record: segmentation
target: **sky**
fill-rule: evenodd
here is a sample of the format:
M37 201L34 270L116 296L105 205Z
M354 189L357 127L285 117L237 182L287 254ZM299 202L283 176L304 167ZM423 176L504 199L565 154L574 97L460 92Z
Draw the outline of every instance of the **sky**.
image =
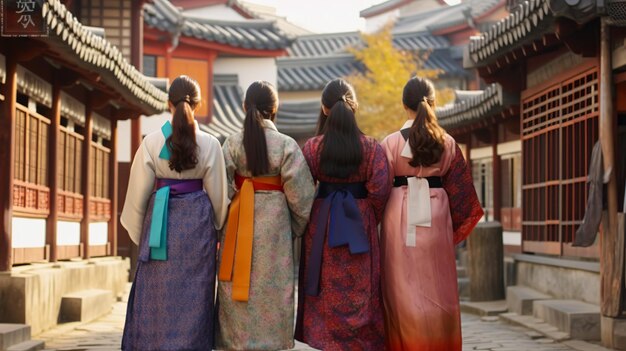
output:
M341 32L345 32L361 30L365 30L365 20L359 17L359 12L373 5L384 2L386 0L246 0L249 2L273 7L277 9L277 14L286 17L288 21L316 33ZM447 3L452 4L457 3L461 0L446 0Z
M287 20L293 23L311 31L320 33L331 32L345 32L359 30L363 30L365 26L365 21L359 17L359 12L364 9L376 4L383 2L385 0L248 0L248 2L275 7L278 15L287 17Z

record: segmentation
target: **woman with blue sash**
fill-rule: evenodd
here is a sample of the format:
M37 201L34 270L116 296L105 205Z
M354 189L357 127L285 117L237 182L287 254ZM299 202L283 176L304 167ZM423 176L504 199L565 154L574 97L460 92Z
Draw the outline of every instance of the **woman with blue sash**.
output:
M218 325L216 329L216 347L221 350L281 350L293 348L294 302L295 282L293 250L294 239L303 235L308 221L315 189L308 166L296 141L290 137L279 132L273 122L278 108L278 98L275 88L268 82L258 81L251 84L246 92L243 107L246 114L242 131L232 135L224 142L223 149L229 185L229 195L232 199L226 229L221 239L218 294Z
M311 214L309 226L304 238L300 269L299 300L296 334L297 339L321 350L384 350L383 308L380 286L380 269L379 246L377 226L381 220L386 201L390 191L388 164L383 150L376 140L362 134L357 125L355 115L357 108L356 96L352 87L341 78L328 83L322 93L322 105L318 126L318 135L305 144L303 152L314 178L318 183L318 190Z
M213 344L217 233L225 221L228 207L227 184L224 160L218 140L200 130L194 119L194 111L200 103L200 90L197 82L186 76L180 76L173 81L169 89L169 104L172 120L165 123L160 130L147 135L138 149L132 164L126 199L120 220L134 242L139 245L138 265L134 282L130 293L122 343L122 350L212 350Z

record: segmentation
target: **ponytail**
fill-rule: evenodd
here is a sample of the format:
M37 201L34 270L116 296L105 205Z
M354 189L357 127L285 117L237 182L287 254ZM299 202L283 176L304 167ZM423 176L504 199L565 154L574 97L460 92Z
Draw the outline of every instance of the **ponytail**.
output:
M323 142L320 160L320 165L321 173L329 177L340 178L347 178L358 171L362 160L362 151L360 138L362 134L357 125L353 108L344 96L332 106L325 120L323 131Z
M243 141L246 157L248 170L255 176L266 174L269 172L269 160L267 150L267 144L264 129L261 123L262 116L254 105L253 105L246 109L246 116L244 122Z
M408 142L409 142L413 157L409 163L412 167L425 166L429 166L438 162L444 150L444 138L445 132L438 124L433 109L426 99L417 105L416 118L410 128Z
M180 76L175 79L170 86L169 95L169 100L174 106L175 110L172 119L172 135L165 141L171 152L169 163L169 168L179 173L186 170L195 168L198 162L198 146L195 133L194 113L194 109L200 102L200 92L199 87L196 81L186 76Z
M264 119L274 121L278 106L278 98L276 90L271 84L265 81L255 81L247 89L244 101L244 106L246 113L244 121L243 142L247 163L247 169L254 176L264 175L269 173L270 167L267 144L263 122Z

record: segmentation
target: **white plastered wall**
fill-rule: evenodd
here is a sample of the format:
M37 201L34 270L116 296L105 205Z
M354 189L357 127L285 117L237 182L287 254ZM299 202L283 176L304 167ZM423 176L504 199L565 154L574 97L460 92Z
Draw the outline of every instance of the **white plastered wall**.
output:
M277 70L276 61L274 57L266 58L241 58L219 57L214 62L213 71L214 75L225 74L238 74L239 84L244 93L249 85L253 82L259 80L264 80L269 82L275 86L277 85Z

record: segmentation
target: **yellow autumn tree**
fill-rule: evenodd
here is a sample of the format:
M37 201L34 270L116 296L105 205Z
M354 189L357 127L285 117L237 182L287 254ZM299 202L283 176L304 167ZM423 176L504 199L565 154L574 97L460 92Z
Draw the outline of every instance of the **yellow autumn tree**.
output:
M380 140L392 132L398 130L406 119L402 103L402 93L404 85L412 76L416 75L436 81L442 71L424 68L424 63L428 56L428 52L410 52L397 49L393 46L393 40L390 24L381 31L373 34L363 34L364 47L360 48L353 48L349 50L365 67L365 72L352 75L346 78L355 88L359 104L359 110L357 116L359 125L363 132ZM436 106L442 106L453 98L453 92L449 89L442 89L437 91Z

